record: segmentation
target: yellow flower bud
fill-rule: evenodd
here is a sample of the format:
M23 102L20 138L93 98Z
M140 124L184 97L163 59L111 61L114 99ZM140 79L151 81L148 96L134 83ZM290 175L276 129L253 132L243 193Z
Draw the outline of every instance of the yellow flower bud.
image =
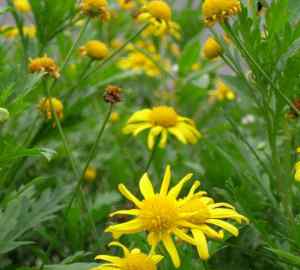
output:
M86 55L95 60L101 60L107 57L109 52L109 51L107 47L103 42L95 40L90 40L92 41L89 41L82 47L80 49L82 55Z
M158 0L154 0L154 1L149 2L146 6L147 11L155 18L158 19L168 21L171 19L172 14L171 9L167 3L163 1Z
M90 183L94 182L97 176L97 173L95 168L91 166L87 168L84 174L84 179L85 181Z
M222 53L222 49L218 42L213 38L211 37L209 37L206 41L203 48L203 52L204 56L208 59L213 59L217 57Z

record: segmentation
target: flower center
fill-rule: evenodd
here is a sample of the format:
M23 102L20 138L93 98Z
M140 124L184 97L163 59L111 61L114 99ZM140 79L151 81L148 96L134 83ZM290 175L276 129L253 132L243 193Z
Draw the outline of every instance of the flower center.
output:
M150 120L154 125L161 126L166 128L171 127L176 125L178 118L178 116L176 112L173 108L165 106L159 106L153 108L150 115Z
M141 208L140 218L142 221L145 228L149 231L160 232L164 232L171 229L175 226L178 219L178 210L176 206L176 201L167 197L156 194L156 195L143 201L143 204Z
M187 219L192 223L197 224L202 224L210 217L210 213L208 207L199 199L191 199L193 200L189 201L181 207L181 210L185 212L194 212L196 213L192 216Z
M125 258L123 260L121 268L123 270L156 270L157 268L155 264L152 259L144 254L140 253L131 253Z

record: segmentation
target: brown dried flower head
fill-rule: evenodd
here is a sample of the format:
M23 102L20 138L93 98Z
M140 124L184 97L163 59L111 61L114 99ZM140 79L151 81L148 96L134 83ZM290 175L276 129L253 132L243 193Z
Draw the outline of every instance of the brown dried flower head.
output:
M113 104L120 102L122 98L121 96L122 90L120 87L113 85L108 85L105 90L104 97L105 102Z

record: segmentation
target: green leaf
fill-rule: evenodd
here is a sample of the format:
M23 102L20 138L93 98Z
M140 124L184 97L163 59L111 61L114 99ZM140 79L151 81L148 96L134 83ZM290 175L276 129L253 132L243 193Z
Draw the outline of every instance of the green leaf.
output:
M46 221L48 221L54 218L56 213L63 208L64 204L62 202L69 194L71 190L68 186L62 188L60 187L53 191L49 189L44 191L38 196L39 192L35 190L34 186L23 190L23 192L17 193L13 199L8 201L7 206L0 208L0 254L4 254L23 245L27 245L33 242L19 240L28 231L32 230Z
M283 250L270 248L265 248L265 249L270 251L276 255L281 259L285 261L287 263L296 266L300 267L300 256L297 256L293 254Z
M180 75L184 75L191 70L192 65L196 63L198 63L197 62L199 58L201 46L198 38L194 38L189 42L187 44L184 48L184 49L179 62L179 71Z
M94 263L73 263L75 264L63 265L47 265L43 268L46 270L89 270L91 268L98 266L98 264Z

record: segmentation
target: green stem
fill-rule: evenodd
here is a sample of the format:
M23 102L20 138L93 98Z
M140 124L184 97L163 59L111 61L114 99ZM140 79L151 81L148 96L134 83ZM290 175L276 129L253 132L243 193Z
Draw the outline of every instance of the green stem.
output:
M234 41L240 50L244 55L251 63L261 74L268 82L273 90L278 93L289 106L294 109L297 114L300 114L299 110L296 107L290 99L278 88L276 86L272 80L269 76L264 70L261 66L252 56L248 51L243 45L242 43L231 28L230 24L226 21L224 22L225 30L225 31L230 33L231 37Z
M55 123L59 131L60 136L63 142L64 148L66 152L72 168L74 174L76 178L79 176L78 167L76 164L75 160L70 149L68 142L64 133L62 127L55 110L54 110L52 102L50 90L46 83L45 87L46 89L46 93L49 100L50 105L51 115L54 116ZM94 235L94 238L97 239L97 232L95 223L93 218L89 210L83 191L80 188L79 191L82 205L83 207L86 211L88 219Z
M292 211L289 204L289 201L286 195L286 191L285 186L280 168L280 158L278 154L277 147L277 126L278 122L277 115L277 103L276 101L273 117L267 121L268 127L268 131L269 143L271 150L271 154L273 169L274 169L277 181L277 189L284 207L286 213L288 217L288 220L290 225L294 224L294 219ZM236 36L229 23L225 21L224 25L226 30L229 32L232 38L240 50L249 61L259 72L270 85L274 92L283 98L285 102L299 114L299 111L291 101L276 86L272 80L257 61L256 61L244 46L237 36Z
M160 136L158 136L158 139L157 137L154 145L150 153L150 155L144 171L143 173L146 172L148 172L149 169L151 164L154 159L156 151L157 150L160 139Z
M77 47L90 21L90 18L88 18L85 23L78 35L77 39L75 41L69 51L60 69L60 73L63 73L64 70L68 64L74 51ZM57 82L55 79L50 87L50 92L53 89Z
M84 175L91 162L94 157L99 144L101 138L104 132L106 126L110 118L113 108L113 104L111 104L104 120L99 130L98 134L94 143L89 154L87 161L81 174L77 181L77 182L74 193L73 194L67 208L66 212L68 212L71 207L73 202L76 197L76 195L80 189L81 187L82 180L84 179Z
M7 5L11 7L9 10L11 13L15 21L18 31L19 32L22 45L24 52L24 66L26 67L28 59L28 41L24 34L23 29L23 20L16 11L14 6L11 0L7 0Z

